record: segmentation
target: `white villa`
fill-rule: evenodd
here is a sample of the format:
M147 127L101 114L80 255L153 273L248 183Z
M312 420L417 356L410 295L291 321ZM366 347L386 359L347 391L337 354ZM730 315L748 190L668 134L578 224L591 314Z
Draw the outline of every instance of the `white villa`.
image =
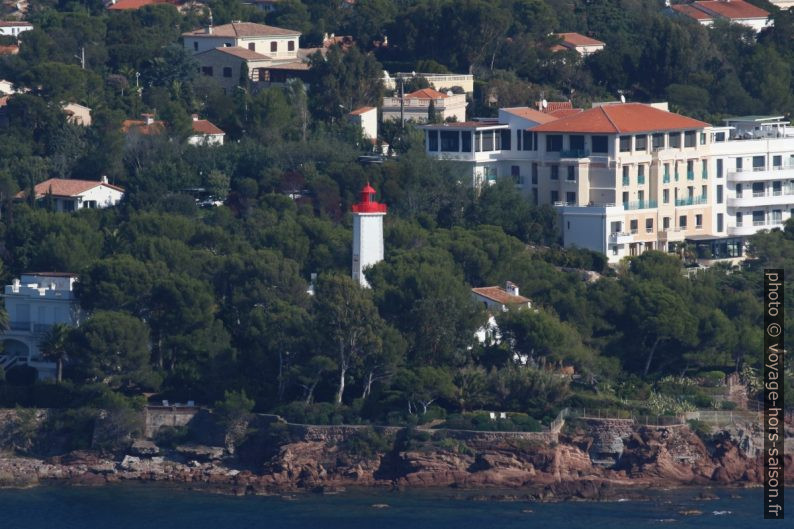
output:
M9 330L2 333L3 349L0 353L0 366L7 370L17 365L26 365L37 368L39 379L54 379L57 364L42 359L39 347L41 341L54 324L78 325L81 318L80 308L74 292L74 285L77 279L75 274L51 272L22 274L20 279L15 279L11 285L6 285L4 291L4 304L9 317Z
M425 88L404 95L401 100L399 96L383 98L382 117L383 122L391 120L400 120L402 112L406 121L413 121L417 123L426 123L429 119L429 113L432 108L440 121L451 119L460 122L465 121L467 104L465 94L455 94L451 92L443 93L431 88Z
M667 111L666 104L609 103L559 118L527 108L501 109L498 117L467 122L424 126L427 152L432 157L457 163L463 176L476 187L507 178L534 204L552 204L559 211L564 245L591 249L606 254L612 263L650 249L674 252L684 242L695 245L701 259L741 259L745 237L763 229L777 228L794 214L794 129L780 116L750 116L728 119L724 126L715 126Z
M0 36L7 36L16 37L23 32L35 29L31 23L24 21L0 21Z
M743 25L752 29L757 33L764 29L773 25L773 21L770 17L770 13L765 10L743 0L702 0L689 3L676 4L671 6L673 11L693 19L702 25L707 26L713 25L716 20L726 20L730 22Z
M456 87L461 88L465 93L470 94L474 92L474 76L471 74L453 74L405 72L399 72L391 76L389 72L384 70L383 82L385 90L394 90L399 88L399 79L409 79L419 77L426 79L432 88L439 91L444 92L451 90Z
M103 177L101 181L95 181L52 178L38 184L34 187L36 201L47 197L52 199L55 211L69 212L85 208L102 208L114 206L120 202L124 195L124 188L107 183L107 178ZM24 198L26 192L22 191L17 195L18 199Z
M192 128L192 133L187 139L188 144L199 146L204 145L208 146L215 145L223 145L225 136L225 132L209 121L199 118L198 115L193 115L191 124Z

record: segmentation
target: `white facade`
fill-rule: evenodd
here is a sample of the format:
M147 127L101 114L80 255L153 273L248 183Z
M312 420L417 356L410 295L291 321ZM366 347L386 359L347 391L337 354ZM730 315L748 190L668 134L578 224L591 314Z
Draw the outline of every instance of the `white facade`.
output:
M27 22L13 21L0 21L0 36L7 36L16 37L23 32L35 29L34 28L33 25Z
M265 55L273 59L288 61L298 61L299 32L292 35L274 35L264 36L260 35L240 36L226 36L213 34L211 28L205 35L193 34L187 34L183 35L185 49L196 54L220 47L239 47Z
M397 73L391 76L388 71L384 71L383 81L385 90L394 90L399 88L398 83L398 78L409 79L416 77L422 77L426 79L432 88L439 91L445 92L456 87L462 88L465 93L470 94L474 92L474 76L471 74L452 74L404 72Z
M11 285L5 285L4 296L5 307L9 317L9 328L2 336L4 347L0 357L0 365L7 369L16 365L28 365L37 369L40 379L54 378L56 365L42 359L39 347L41 341L54 324L78 325L81 317L79 305L74 294L74 285L77 279L77 275L54 273L33 273L23 275Z
M420 123L428 123L431 106L439 120L444 121L452 119L458 122L466 121L466 111L467 103L465 94L444 94L431 89L423 89L404 96L402 107L400 97L385 97L382 106L382 118L384 122L391 120L401 120L401 112L405 120Z
M363 107L353 111L349 115L350 121L360 127L363 137L370 140L376 140L378 136L378 112L376 107Z

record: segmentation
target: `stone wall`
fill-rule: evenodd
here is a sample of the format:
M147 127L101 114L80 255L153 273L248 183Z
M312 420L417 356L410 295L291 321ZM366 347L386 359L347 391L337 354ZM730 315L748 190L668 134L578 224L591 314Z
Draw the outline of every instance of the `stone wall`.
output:
M148 406L145 410L144 436L148 439L154 438L160 428L167 427L186 427L202 409L197 407L155 406Z
M623 441L635 432L635 424L633 419L581 419L587 432L593 439L588 453L593 463L611 466L619 459L623 452L624 445Z

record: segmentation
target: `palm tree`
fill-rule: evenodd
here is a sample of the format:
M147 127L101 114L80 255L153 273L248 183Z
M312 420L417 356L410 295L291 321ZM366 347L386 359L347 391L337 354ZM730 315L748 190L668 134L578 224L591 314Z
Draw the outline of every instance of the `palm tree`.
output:
M52 326L43 340L40 345L41 352L44 357L57 363L56 381L61 383L63 371L63 363L66 358L66 346L68 335L70 331L70 327L62 323L59 323Z

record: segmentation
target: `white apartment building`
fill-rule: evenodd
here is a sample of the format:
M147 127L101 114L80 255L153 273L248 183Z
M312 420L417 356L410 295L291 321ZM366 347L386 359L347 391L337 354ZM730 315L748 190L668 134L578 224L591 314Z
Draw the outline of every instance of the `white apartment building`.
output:
M794 203L794 131L779 117L746 117L729 119L725 126L718 127L667 111L664 104L617 103L598 106L560 119L528 108L501 109L498 118L459 123L424 126L428 155L460 164L461 176L477 187L509 177L533 204L550 204L558 207L564 244L603 252L613 264L626 256L638 255L647 250L675 251L681 242L693 244L702 259L740 259L743 253L744 237L761 230L778 226L791 216Z
M56 363L42 360L39 345L53 325L60 323L75 326L79 324L81 313L74 291L74 285L77 279L75 274L49 272L24 274L10 285L6 285L4 291L4 304L9 317L9 329L2 333L3 349L0 353L0 365L6 369L19 365L28 365L37 369L40 379L50 379L55 377Z

